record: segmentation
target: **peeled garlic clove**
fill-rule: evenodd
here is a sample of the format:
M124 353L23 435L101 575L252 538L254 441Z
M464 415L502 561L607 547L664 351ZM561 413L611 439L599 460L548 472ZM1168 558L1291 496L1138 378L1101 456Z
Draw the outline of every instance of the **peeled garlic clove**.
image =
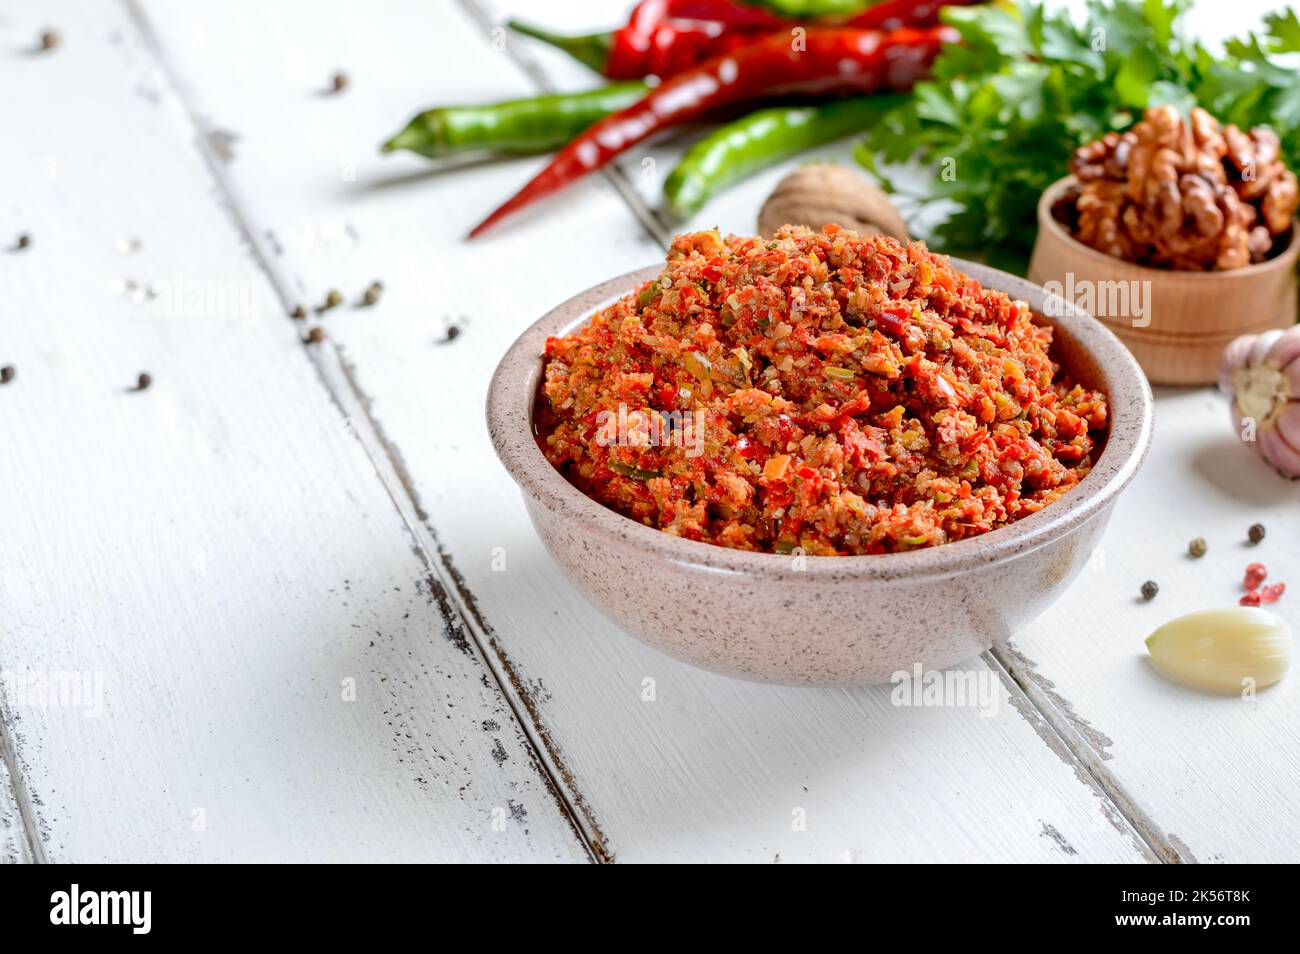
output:
M1190 613L1175 619L1156 630L1146 641L1153 665L1168 678L1202 690L1219 693L1237 694L1248 688L1262 688L1278 682L1289 668L1294 639L1286 623L1272 612L1254 607L1236 606Z

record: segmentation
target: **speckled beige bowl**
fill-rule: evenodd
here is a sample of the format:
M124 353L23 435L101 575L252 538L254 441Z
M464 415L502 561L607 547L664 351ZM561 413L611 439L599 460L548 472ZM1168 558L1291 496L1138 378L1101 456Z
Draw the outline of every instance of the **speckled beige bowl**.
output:
M579 590L615 624L668 655L703 668L747 680L798 686L848 686L888 682L895 672L948 667L1003 641L1046 608L1078 574L1099 542L1116 498L1135 475L1147 453L1152 425L1152 397L1144 376L1126 348L1098 322L1057 298L1057 351L1081 381L1109 393L1112 419L1108 440L1093 471L1070 493L1038 513L979 537L909 553L847 557L806 557L742 552L670 536L611 511L574 488L543 456L532 434L533 405L540 381L545 338L574 330L594 312L660 272L658 265L605 282L561 304L525 331L504 356L492 380L487 401L488 426L499 457L522 491L528 512L546 548ZM1047 295L1041 288L1005 273L956 259L952 263L986 285L1027 301L1041 315Z

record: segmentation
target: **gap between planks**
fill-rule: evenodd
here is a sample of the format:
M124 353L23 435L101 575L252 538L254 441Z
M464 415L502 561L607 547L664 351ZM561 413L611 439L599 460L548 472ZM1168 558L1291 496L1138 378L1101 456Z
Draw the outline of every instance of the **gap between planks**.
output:
M1018 660L1019 654L1007 648L996 647L981 654L983 661L1000 676L1013 702L1047 745L1074 768L1081 781L1094 791L1114 818L1127 827L1145 854L1155 863L1195 863L1195 858L1171 842L1102 763L1102 759L1077 726L1073 714L1055 702L1051 695ZM649 236L665 248L672 243L672 230L636 190L621 167L612 163L602 171ZM542 92L555 92L556 88L540 65L506 37L505 47L507 53ZM490 40L496 41L495 31L501 28L481 6L480 0L458 0L461 7Z
M23 777L12 732L16 718L0 698L0 818L7 828L11 825L17 828L16 838L0 830L0 863L46 863L42 842L38 835L39 821L33 809L33 800L22 781Z
M383 486L413 540L413 549L430 571L431 594L448 625L468 634L479 658L527 740L533 764L553 796L557 807L593 863L607 863L613 860L601 828L545 726L528 689L478 609L477 602L427 518L398 448L389 440L371 412L371 399L361 390L353 370L330 339L304 348L326 391L370 459ZM248 243L251 257L267 278L287 320L297 297L291 291L291 284L245 210L239 194L211 145L212 125L170 61L138 0L122 0L123 6L193 129L196 148L208 169L238 233Z
M1069 751L1076 765L1087 774L1090 785L1125 819L1157 861L1168 864L1198 863L1187 848L1163 833L1155 822L1137 803L1115 776L1104 767L1102 755L1089 743L1074 714L1055 700L1055 695L1033 671L1032 662L1015 650L1003 644L981 654L989 665L1003 675L1009 691L1021 697L1031 706L1054 737L1046 740L1050 746L1056 740Z

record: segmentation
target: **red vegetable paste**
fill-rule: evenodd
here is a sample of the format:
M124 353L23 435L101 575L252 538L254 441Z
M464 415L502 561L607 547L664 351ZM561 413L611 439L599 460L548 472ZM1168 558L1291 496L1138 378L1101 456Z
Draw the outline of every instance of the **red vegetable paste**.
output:
M545 456L587 495L630 518L681 537L744 550L822 555L876 554L934 546L984 533L1034 512L1058 499L1087 474L1108 419L1106 397L1077 384L1049 354L1053 330L1034 321L1027 305L981 285L923 246L827 226L823 232L788 226L770 240L699 232L676 237L660 276L595 314L578 332L548 340L538 418L539 437Z

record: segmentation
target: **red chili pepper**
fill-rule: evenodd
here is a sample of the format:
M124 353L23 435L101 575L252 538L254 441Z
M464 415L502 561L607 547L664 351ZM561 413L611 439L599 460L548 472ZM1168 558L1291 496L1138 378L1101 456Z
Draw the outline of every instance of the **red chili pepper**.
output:
M964 6L982 4L987 0L887 0L887 2L877 4L846 21L843 25L854 28L894 30L906 27L926 27L935 25L939 22L938 11L945 6Z
M612 55L605 75L612 79L631 79L649 76L670 77L692 68L713 57L750 44L769 32L729 31L719 35L710 29L714 24L703 23L686 27L665 24L656 31L649 49L636 57Z
M753 30L780 27L786 22L774 13L756 6L742 4L729 0L668 0L667 16L674 19L718 22L730 27Z
M618 76L625 78L634 76L637 65L646 57L652 48L655 34L661 26L668 12L669 0L643 0L634 8L627 25L613 34L609 56L603 72L610 78Z
M767 10L726 0L644 0L635 8L626 25L617 31L576 36L556 35L521 22L511 21L511 28L562 49L580 61L611 79L633 79L654 75L664 78L776 32L787 33L797 27L807 28L811 24L784 19ZM836 25L844 28L889 30L932 27L939 23L939 10L944 6L965 6L986 2L979 0L888 0Z
M1260 584L1267 578L1268 572L1264 564L1256 562L1248 565L1246 569L1243 584L1243 588L1248 591L1253 591L1259 588Z
M758 445L751 441L747 435L742 434L735 443L734 447L737 454L744 459L752 460L760 458L763 452L762 448Z
M790 31L808 24L783 19L753 6L740 6L728 0L667 0L667 17L646 35L615 36L605 73L609 79L640 79L647 76L670 77L715 56L723 55L771 34L790 35ZM964 6L986 2L981 0L908 0L889 0L836 25L857 30L901 30L908 26L917 29L939 25L939 10L945 6ZM640 43L635 49L630 42Z
M470 232L474 238L504 218L597 169L657 132L696 119L723 106L783 94L824 94L850 91L905 90L925 75L942 45L957 38L956 31L946 26L924 30L905 29L887 33L850 29L810 29L800 42L784 36L768 38L709 61L662 83L638 102L595 123L565 148L527 185Z
M907 334L906 321L912 317L912 312L910 308L883 308L877 320L877 327L897 338L906 338Z
M612 79L642 78L649 75L668 76L786 26L787 22L769 11L739 4L731 0L643 0L634 9L626 26L613 32L573 36L557 35L518 21L509 22L512 29L560 48L576 59Z
M775 419L781 444L780 450L786 447L791 443L801 438L800 430L793 420L787 414L778 414Z

